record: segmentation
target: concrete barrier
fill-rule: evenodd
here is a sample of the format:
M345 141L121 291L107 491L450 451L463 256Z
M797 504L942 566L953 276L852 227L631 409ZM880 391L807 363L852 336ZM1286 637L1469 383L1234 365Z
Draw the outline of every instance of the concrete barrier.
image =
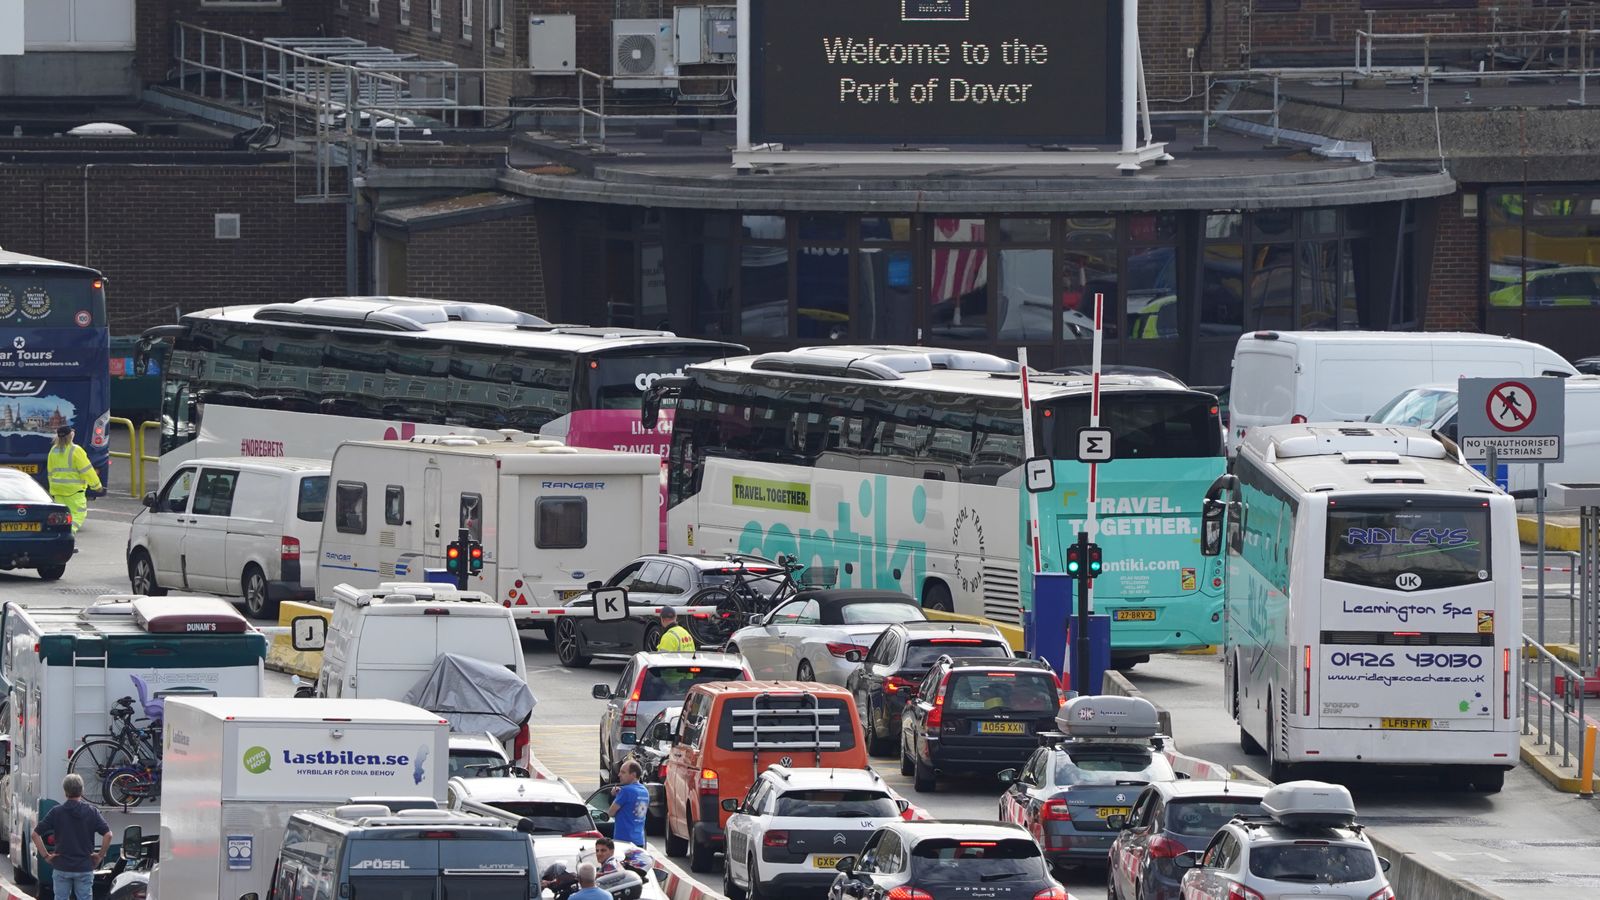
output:
M320 672L322 657L321 651L295 651L287 628L295 617L314 615L331 621L333 611L327 607L290 601L280 603L279 621L280 630L275 628L265 665L268 669L313 679L317 678Z
M1578 524L1565 521L1557 521L1552 517L1547 516L1546 526L1544 531L1547 549L1580 552L1579 529ZM1539 535L1537 516L1518 516L1519 539L1525 544L1532 545L1537 543Z
M728 900L728 898L696 881L690 874L684 871L658 850L654 855L669 874L663 888L668 900Z

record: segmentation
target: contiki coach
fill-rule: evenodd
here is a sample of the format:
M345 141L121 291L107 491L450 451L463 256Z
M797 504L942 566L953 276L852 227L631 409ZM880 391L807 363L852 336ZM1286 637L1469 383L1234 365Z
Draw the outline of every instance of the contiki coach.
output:
M1026 497L1020 488L1024 451L1020 371L1016 363L986 354L919 347L830 346L691 365L682 376L658 381L642 413L648 423L657 396L677 394L677 419L669 461L668 544L676 553L706 550L794 556L809 566L836 569L838 585L904 591L926 606L1016 624L1031 601L1031 583L1020 560ZM1097 609L1113 616L1113 651L1126 662L1151 652L1215 644L1221 640L1221 568L1209 569L1199 553L1200 513L1205 491L1226 467L1216 399L1168 377L1103 376L1102 423L1114 430L1117 459L1098 468L1100 540L1108 565L1094 587ZM1057 490L1040 499L1040 516L1050 524L1041 554L1045 571L1063 572L1065 551L1087 513L1087 467L1072 461L1078 428L1088 425L1091 381L1088 377L1030 373L1037 452L1055 458Z
M1309 424L1252 428L1241 445L1233 474L1219 478L1206 502L1205 552L1227 556L1224 703L1240 725L1243 748L1268 755L1273 781L1295 777L1291 770L1310 763L1420 768L1482 792L1497 792L1519 755L1518 671L1522 618L1520 551L1514 500L1462 461L1455 445L1422 429L1376 425Z
M666 455L673 423L669 411L654 428L642 428L638 412L644 392L659 376L680 372L687 365L746 352L742 345L676 337L672 332L552 324L540 318L496 305L401 297L323 297L276 304L214 308L185 315L178 324L149 329L144 341L172 338L174 344L163 381L160 471L163 482L185 460L218 456L283 456L329 459L341 441L393 439L452 433L499 439L504 431L559 440L574 446Z

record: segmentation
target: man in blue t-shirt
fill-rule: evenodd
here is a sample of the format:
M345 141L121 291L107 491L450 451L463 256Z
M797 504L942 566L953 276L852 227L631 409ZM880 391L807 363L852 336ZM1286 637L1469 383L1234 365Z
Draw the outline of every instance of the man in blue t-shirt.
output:
M629 842L641 847L646 846L645 823L648 813L650 799L648 790L640 781L642 770L638 762L631 759L624 762L619 773L621 784L615 791L613 803L608 811L614 820L613 836L616 840Z
M53 893L58 900L92 900L94 872L109 850L111 830L98 810L82 799L83 781L78 774L69 774L63 779L62 788L66 801L50 809L34 828L32 838L39 859L53 867ZM46 836L53 836L54 848L46 845ZM93 846L96 834L101 838L98 850Z

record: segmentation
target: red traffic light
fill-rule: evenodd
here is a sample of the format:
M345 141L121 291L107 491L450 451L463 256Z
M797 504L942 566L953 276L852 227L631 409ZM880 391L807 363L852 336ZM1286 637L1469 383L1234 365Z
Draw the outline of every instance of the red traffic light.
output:
M481 545L473 544L470 551L471 558L474 560L481 560L483 556L483 550Z

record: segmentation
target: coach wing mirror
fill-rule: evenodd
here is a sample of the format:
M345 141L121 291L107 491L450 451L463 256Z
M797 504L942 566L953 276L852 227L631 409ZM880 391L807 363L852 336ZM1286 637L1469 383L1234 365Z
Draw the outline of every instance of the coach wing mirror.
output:
M640 417L641 425L647 429L653 429L657 426L663 401L670 396L677 396L689 381L687 377L679 375L666 375L657 377L644 390L641 404Z
M1221 552L1227 503L1222 499L1225 494L1230 496L1237 488L1237 477L1230 474L1224 474L1216 479L1207 491L1202 507L1202 529L1201 550L1203 556L1211 557L1218 556Z

